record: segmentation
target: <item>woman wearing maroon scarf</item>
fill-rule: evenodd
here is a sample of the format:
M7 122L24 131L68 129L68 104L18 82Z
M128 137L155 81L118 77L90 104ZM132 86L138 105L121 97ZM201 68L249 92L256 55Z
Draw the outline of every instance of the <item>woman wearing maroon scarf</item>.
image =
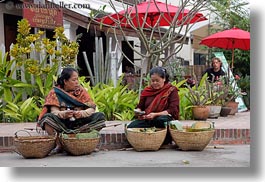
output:
M136 108L137 111L145 111L145 114L142 115L136 114L137 119L131 122L128 126L128 128L148 128L152 127L161 128L165 128L169 121L174 120L179 120L179 99L178 92L177 88L169 83L169 76L164 68L160 67L156 67L150 70L150 86L148 86L142 91L139 103ZM166 139L165 138L164 144L167 144L171 142L171 138L168 132Z

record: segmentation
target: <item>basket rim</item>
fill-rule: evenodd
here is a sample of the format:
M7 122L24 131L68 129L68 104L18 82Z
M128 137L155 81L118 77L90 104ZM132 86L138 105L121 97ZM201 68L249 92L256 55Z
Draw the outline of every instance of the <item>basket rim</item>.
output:
M15 139L14 142L43 142L48 141L46 142L50 141L54 141L57 139L42 139L36 140L38 139L30 140L21 140Z
M92 140L99 139L102 137L98 136L100 137L90 138L81 138L81 139L70 137L71 138L66 138L60 137L60 139L65 140L80 140L78 141L83 140Z
M72 138L63 138L61 139L68 140L89 140L100 139L100 137L90 138L85 138L77 139L79 138L74 138L70 137Z
M213 128L209 130L201 131L197 131L191 132L187 131L183 131L175 129L173 129L169 127L169 130L174 132L177 131L175 132L186 133L199 133L212 132L216 130Z
M168 129L166 128L155 128L160 130L153 132L148 133L150 132L142 132L130 130L129 131L127 127L124 129L129 132L138 133L145 133L150 134L155 133L164 132L164 130Z
M56 140L56 136L21 136L17 137L14 137L14 142L41 142L50 141L54 141Z
M13 137L16 139L28 138L27 139L33 138L46 139L56 138L56 136L21 136L17 137Z

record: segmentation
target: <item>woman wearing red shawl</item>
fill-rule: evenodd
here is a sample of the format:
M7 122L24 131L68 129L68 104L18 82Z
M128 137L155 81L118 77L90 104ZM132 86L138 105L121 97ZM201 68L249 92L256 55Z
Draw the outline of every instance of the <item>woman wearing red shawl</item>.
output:
M150 85L145 88L142 92L140 98L139 104L137 105L136 110L141 111L145 111L145 114L141 115L136 113L137 119L131 122L128 126L128 128L148 128L152 127L161 128L165 128L170 120L179 120L179 99L178 92L177 88L169 83L169 76L164 68L160 67L156 67L150 70ZM172 140L168 132L165 140L163 144L168 144Z
M105 127L105 117L103 113L99 112L95 112L96 105L88 94L88 93L84 88L79 85L78 76L78 72L73 68L64 68L60 76L57 81L57 86L52 89L46 97L43 109L39 117L37 124L43 129L50 135L54 135L56 132L58 133L62 132L67 133L76 133L80 132L89 131L93 129L99 130ZM61 142L57 141L57 145L53 152L54 153L62 152Z

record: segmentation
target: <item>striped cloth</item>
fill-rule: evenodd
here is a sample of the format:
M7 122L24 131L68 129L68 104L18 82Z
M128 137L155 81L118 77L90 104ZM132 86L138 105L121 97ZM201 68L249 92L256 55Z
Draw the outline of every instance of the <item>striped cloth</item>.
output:
M38 121L39 126L44 130L45 129L44 127L45 123L49 125L57 131L57 132L72 133L89 132L94 129L98 131L105 127L105 115L101 112L96 112L89 116L89 117L77 119L75 121L71 121L68 119L62 119L55 115L51 113L46 113L41 120Z

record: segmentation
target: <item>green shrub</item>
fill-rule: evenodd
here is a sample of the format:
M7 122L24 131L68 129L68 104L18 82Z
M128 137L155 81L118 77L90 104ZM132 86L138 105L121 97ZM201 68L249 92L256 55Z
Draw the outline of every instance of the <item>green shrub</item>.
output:
M40 112L40 108L36 105L36 103L33 98L28 98L27 100L14 103L7 101L5 108L3 109L4 115L4 117L8 120L12 122L21 122L36 121L37 118Z
M185 87L186 81L187 80L183 80L177 83L175 82L177 81L172 82L172 85L176 86L178 88L179 102L179 112L180 120L187 120L192 118L192 111L190 105L191 107L191 103L189 99L185 96L189 91L187 87Z
M134 115L134 111L133 110L136 106L138 102L138 95L135 91L127 89L127 86L122 85L121 82L122 79L119 80L116 87L115 88L111 82L108 86L107 84L99 83L93 87L90 86L90 84L85 82L83 77L82 79L81 77L80 82L86 89L92 98L95 102L97 106L99 111L103 112L106 116L107 121L108 120L130 120L132 119Z

